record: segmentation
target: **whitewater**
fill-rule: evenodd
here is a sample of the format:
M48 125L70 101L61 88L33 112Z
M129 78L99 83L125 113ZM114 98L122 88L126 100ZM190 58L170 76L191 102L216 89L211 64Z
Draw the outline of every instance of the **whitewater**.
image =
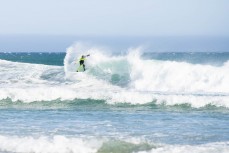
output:
M114 53L103 47L93 46L82 43L76 43L68 48L65 53L0 53L0 152L30 153L57 152L66 153L70 152L83 153L124 153L185 152L225 152L229 152L229 59L228 53L164 53L158 54L144 53L144 47L131 48L122 53ZM86 72L76 72L80 56L88 54L92 55L86 59Z
M155 102L158 104L164 103L168 105L183 104L189 104L194 107L202 107L209 104L217 106L229 107L229 71L229 62L225 62L222 66L217 66L196 64L192 64L184 62L154 60L145 60L141 58L141 48L130 49L126 55L121 55L115 56L107 54L101 49L84 46L80 43L68 48L64 61L64 66L52 66L37 64L22 63L0 60L0 81L1 85L0 92L0 100L9 98L13 101L22 101L27 103L37 101L49 101L58 99L63 100L86 99L104 100L110 104L120 103L141 104ZM77 66L76 62L81 55L91 53L91 55L86 62L88 69L85 73L76 73Z

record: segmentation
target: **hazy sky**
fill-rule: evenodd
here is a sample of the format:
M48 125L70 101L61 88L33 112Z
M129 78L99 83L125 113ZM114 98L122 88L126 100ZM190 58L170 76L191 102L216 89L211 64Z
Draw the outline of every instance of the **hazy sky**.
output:
M185 35L204 36L229 36L229 0L0 0L0 35L17 34L28 34L51 35L75 35L114 36L181 36Z

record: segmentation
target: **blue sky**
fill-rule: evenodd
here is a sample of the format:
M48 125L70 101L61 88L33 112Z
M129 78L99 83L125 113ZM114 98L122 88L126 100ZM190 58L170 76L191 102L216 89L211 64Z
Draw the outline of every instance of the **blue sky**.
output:
M5 37L12 36L12 40L17 38L13 36L23 36L24 40L32 38L36 41L42 40L44 38L39 37L39 39L33 36L55 36L59 37L63 36L67 41L67 36L85 37L89 36L98 37L120 37L124 36L129 37L190 37L196 36L199 37L229 37L229 0L4 0L0 0L0 40L6 40ZM75 38L70 39L69 40L67 44L72 42ZM17 40L14 44L20 43L24 43ZM7 50L7 47L3 48Z
M206 35L229 36L229 0L5 0L1 0L0 11L0 34L38 34L75 35L114 35L147 36L188 35Z

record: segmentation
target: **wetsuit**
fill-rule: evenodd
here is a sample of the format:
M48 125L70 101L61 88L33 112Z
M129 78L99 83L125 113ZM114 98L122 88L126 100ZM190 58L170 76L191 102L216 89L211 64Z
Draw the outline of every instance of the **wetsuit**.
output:
M85 63L84 65L85 57L83 55L80 59L79 64L80 62L80 67L82 65L85 72Z

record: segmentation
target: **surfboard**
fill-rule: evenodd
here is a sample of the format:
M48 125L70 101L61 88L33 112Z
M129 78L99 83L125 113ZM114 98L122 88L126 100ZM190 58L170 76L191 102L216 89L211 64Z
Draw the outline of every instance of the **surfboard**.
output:
M77 72L84 72L83 65L82 65L78 66L78 67L76 71Z

